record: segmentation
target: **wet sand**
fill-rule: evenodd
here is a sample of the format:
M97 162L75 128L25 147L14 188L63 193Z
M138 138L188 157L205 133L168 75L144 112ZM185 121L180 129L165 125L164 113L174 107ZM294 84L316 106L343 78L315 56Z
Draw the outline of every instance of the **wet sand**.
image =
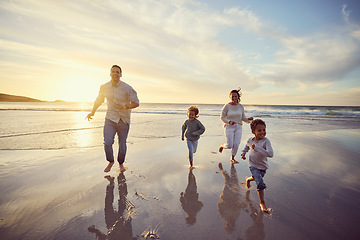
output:
M244 183L245 179L250 173L247 163L238 157L240 163L230 166L230 152L226 150L221 154L216 152L223 140L223 136L203 136L199 142L198 151L195 155L195 169L190 171L188 167L186 144L176 137L135 142L129 144L126 162L128 170L122 174L116 172L118 165L107 175L102 171L107 164L102 148L57 150L0 151L0 235L2 239L169 239L288 239L296 240L321 239L355 239L360 233L357 223L360 195L360 129L268 134L275 152L274 158L269 160L270 167L265 177L268 188L265 192L265 198L267 205L271 210L269 214L260 213L255 184L247 192ZM241 148L250 134L244 133ZM223 172L218 168L222 162Z

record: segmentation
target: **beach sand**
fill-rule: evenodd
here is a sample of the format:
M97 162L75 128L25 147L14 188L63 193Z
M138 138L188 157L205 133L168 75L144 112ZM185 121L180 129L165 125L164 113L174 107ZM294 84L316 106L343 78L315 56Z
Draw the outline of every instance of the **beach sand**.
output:
M259 213L259 203L255 183L248 192L244 185L245 177L249 175L248 163L237 157L240 163L230 166L230 152L226 150L221 154L216 151L225 138L220 135L204 135L199 141L198 151L194 157L195 169L189 172L186 143L181 141L179 137L129 142L126 163L128 170L122 174L117 172L117 163L109 174L105 174L103 170L107 164L102 147L83 149L0 151L0 184L1 193L0 210L0 239L167 239L290 239L294 240L323 239L356 239L360 233L357 223L357 216L360 212L360 167L359 159L360 149L360 129L278 133L267 133L275 153L274 158L269 159L269 168L264 179L268 187L264 194L267 205L271 210L269 214ZM244 132L240 149L242 149L247 139L251 136L249 132ZM218 166L220 162L223 166L223 173Z

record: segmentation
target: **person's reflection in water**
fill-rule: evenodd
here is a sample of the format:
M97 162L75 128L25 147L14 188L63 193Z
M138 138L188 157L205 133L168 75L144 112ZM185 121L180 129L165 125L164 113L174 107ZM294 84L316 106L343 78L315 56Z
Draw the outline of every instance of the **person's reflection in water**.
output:
M247 191L246 194L246 199L248 202L250 209L250 216L253 222L252 226L251 226L246 230L245 235L246 240L264 240L265 238L265 231L263 222L263 218L264 214L262 211L258 212L253 206L249 198L250 192L251 191Z
M231 165L230 175L224 170L222 165L223 164L219 163L219 168L223 177L225 181L225 185L222 194L220 195L220 199L217 205L218 207L218 211L221 217L225 218L225 231L231 232L234 230L236 221L240 214L241 208L246 209L247 205L245 199L241 197L239 193L240 188L239 181L237 175L236 170L233 163Z
M180 199L181 205L184 210L187 214L186 218L185 219L187 224L191 224L191 225L195 224L196 220L196 216L197 214L201 209L203 205L203 204L199 199L199 194L197 193L197 189L196 180L191 168L189 172L188 179L188 184L185 190L185 192L181 192L180 195Z
M120 173L118 177L117 177L119 194L118 207L118 211L115 210L113 205L114 197L114 177L108 176L104 176L110 181L106 188L105 207L105 222L108 229L107 235L100 231L93 226L89 227L88 230L96 234L97 238L101 240L106 239L122 239L127 240L138 239L135 237L133 237L132 229L131 218L133 211L134 206L127 199L127 186L125 177L123 173Z

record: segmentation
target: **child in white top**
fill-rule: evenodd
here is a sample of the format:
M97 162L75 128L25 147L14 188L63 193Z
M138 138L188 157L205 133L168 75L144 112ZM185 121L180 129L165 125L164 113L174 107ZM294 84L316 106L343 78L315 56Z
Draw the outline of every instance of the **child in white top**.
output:
M255 181L257 185L257 189L260 200L260 207L262 212L267 212L269 211L265 204L264 195L264 190L266 186L263 179L268 168L267 157L273 157L273 150L269 139L265 137L266 135L266 127L265 122L260 119L256 119L250 124L252 132L255 136L248 139L246 145L241 154L243 160L247 159L245 156L248 151L251 150L249 156L249 166L252 176L246 178L246 185L249 190L251 181Z

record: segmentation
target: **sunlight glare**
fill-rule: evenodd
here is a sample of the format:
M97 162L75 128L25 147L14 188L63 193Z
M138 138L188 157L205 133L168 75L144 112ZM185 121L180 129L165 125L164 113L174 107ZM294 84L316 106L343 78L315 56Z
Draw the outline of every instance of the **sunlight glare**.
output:
M98 80L93 77L87 75L81 74L71 74L70 76L66 77L63 86L61 90L61 100L75 102L92 102L96 99L99 89L99 88L102 83Z

